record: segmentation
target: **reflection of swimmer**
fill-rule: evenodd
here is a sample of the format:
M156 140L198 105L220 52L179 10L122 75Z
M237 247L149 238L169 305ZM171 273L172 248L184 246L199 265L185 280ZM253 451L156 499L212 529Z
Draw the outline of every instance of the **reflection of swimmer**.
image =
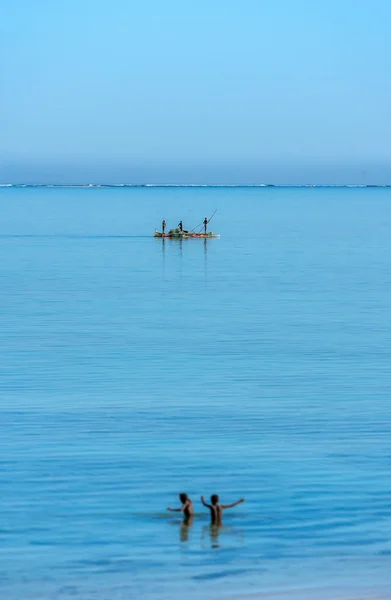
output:
M185 518L181 525L180 530L180 541L183 543L188 541L189 537L190 528L192 527L193 523L193 517L191 517L187 519Z
M177 509L169 508L166 509L172 512L183 512L184 514L184 521L188 520L193 518L194 514L194 510L193 507L192 502L186 493L182 493L178 495L183 506Z
M219 538L221 526L217 525L212 525L209 527L209 531L211 546L213 548L218 548L220 547Z
M210 547L213 549L221 548L225 543L231 547L234 545L243 545L245 541L244 531L240 529L218 525L205 525L202 530L202 540L203 544L209 538Z
M202 495L201 500L203 505L210 509L211 521L211 525L222 525L222 514L224 509L232 508L245 501L243 498L233 503L225 505L219 504L219 497L216 493L211 496L211 504L207 504Z
M221 526L217 525L208 525L203 527L202 538L204 541L208 536L210 543L210 548L220 548L221 544L220 539L220 532L225 529Z

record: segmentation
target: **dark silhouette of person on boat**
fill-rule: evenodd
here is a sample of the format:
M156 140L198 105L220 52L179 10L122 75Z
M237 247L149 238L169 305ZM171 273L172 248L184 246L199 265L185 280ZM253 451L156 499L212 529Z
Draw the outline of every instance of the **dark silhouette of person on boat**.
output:
M194 511L192 502L186 493L180 493L179 497L182 504L180 508L175 509L168 507L167 510L173 512L183 512L184 516L184 521L190 525L194 515Z
M243 498L233 503L225 505L219 503L219 497L216 493L211 496L211 504L206 503L202 495L201 498L202 503L205 507L209 508L211 517L211 525L216 526L222 526L222 518L223 510L234 507L241 503L242 503L246 500Z
M188 231L183 229L183 224L182 220L181 220L178 225L178 227L181 233L189 233Z
M208 220L206 216L203 223L204 225L204 232L206 235L207 231Z
M163 219L162 224L162 234L164 235L165 233L166 223L165 219Z

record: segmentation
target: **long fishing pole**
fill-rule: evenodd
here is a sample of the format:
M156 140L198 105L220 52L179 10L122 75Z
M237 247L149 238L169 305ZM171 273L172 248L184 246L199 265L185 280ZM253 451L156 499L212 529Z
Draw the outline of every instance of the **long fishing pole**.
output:
M197 229L202 227L202 224L200 224L198 225L192 229L191 228L190 233L192 233L196 231Z
M216 213L217 211L217 210L216 208L212 215L208 221L208 225Z
M198 225L193 229L192 228L191 232L195 232L196 230L200 230L196 232L199 233L201 231L204 224L205 223L202 223ZM213 213L211 217L207 220L208 223L208 225L216 213L217 212L217 208Z

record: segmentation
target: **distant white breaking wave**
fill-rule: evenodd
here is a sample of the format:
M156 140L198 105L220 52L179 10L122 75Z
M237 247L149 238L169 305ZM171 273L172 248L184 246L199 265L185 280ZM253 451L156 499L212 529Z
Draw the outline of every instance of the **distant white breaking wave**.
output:
M50 184L46 183L30 184L0 183L0 187L15 188L68 188L72 189L99 188L142 188L146 187L167 188L261 188L265 187L288 188L380 188L390 188L391 184L299 184L268 184L264 183L258 184L196 184L154 183L138 184L126 183L106 184L100 183L78 184Z

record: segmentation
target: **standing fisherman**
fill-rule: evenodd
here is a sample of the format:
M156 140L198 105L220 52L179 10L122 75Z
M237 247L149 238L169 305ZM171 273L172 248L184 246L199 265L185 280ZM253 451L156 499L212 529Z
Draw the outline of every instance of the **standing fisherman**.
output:
M208 220L206 216L203 223L204 225L204 232L206 235L207 231Z
M183 231L183 225L182 220L181 220L178 225L179 228L182 233Z
M164 235L165 233L166 223L165 219L163 219L162 224L162 234Z

